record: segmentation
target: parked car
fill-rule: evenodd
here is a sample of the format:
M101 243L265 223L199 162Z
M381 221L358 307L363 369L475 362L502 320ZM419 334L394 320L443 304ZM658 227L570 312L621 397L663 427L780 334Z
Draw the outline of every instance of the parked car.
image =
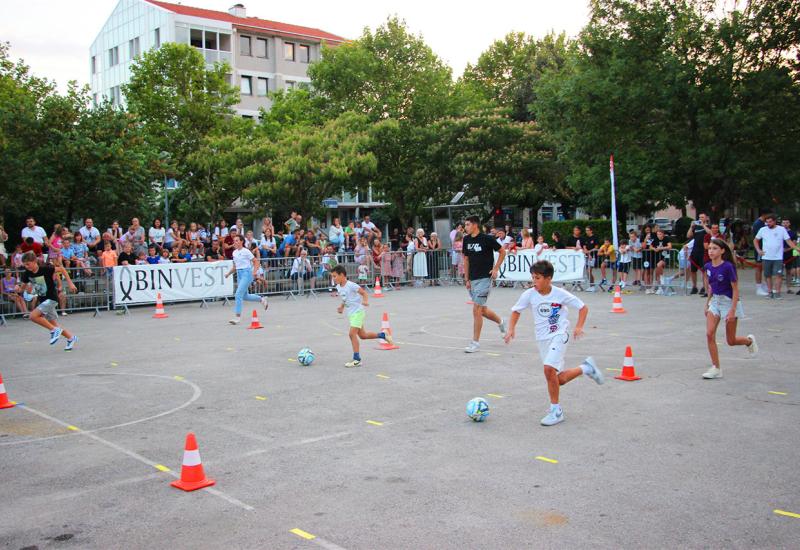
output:
M646 224L656 227L660 228L668 235L672 235L674 227L673 221L666 218L652 218L647 220Z

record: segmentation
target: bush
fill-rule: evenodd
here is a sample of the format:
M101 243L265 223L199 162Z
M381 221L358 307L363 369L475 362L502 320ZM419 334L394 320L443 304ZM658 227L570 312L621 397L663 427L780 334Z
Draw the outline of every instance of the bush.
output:
M673 235L680 238L685 240L689 228L693 221L692 217L682 217L675 221L673 228Z
M575 226L581 227L582 233L587 225L592 226L595 235L601 240L607 238L612 240L612 225L611 220L597 219L592 220L578 219L573 220L553 221L543 222L541 230L546 242L551 242L551 236L553 232L558 231L562 237L562 241L566 241L567 238L572 235L572 231ZM618 237L621 241L627 236L623 224L618 224Z

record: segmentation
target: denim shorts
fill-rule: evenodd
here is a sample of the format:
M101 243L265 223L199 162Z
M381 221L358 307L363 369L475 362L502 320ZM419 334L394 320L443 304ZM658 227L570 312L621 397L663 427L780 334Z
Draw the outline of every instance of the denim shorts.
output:
M491 288L492 281L491 277L487 277L470 281L471 288L470 292L472 300L476 305L482 306L486 305Z
M713 295L709 303L708 310L711 314L721 319L726 318L731 308L732 303L732 299L725 295ZM736 317L740 319L744 316L743 308L741 301L738 301L736 309Z

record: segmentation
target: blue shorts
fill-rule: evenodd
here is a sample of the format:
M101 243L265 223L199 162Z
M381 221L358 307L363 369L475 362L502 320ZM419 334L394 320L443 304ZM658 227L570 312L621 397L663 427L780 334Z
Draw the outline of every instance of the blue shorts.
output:
M471 285L470 292L472 300L476 305L482 306L486 305L491 288L492 281L491 277L469 281Z

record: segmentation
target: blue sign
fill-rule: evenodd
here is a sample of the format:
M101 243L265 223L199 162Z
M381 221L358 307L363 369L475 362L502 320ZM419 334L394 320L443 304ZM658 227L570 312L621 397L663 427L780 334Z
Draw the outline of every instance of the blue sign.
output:
M327 208L333 209L338 208L338 200L334 199L325 199L322 201L322 205Z
M171 178L166 181L166 188L169 189L176 189L180 187L180 182L173 178Z

